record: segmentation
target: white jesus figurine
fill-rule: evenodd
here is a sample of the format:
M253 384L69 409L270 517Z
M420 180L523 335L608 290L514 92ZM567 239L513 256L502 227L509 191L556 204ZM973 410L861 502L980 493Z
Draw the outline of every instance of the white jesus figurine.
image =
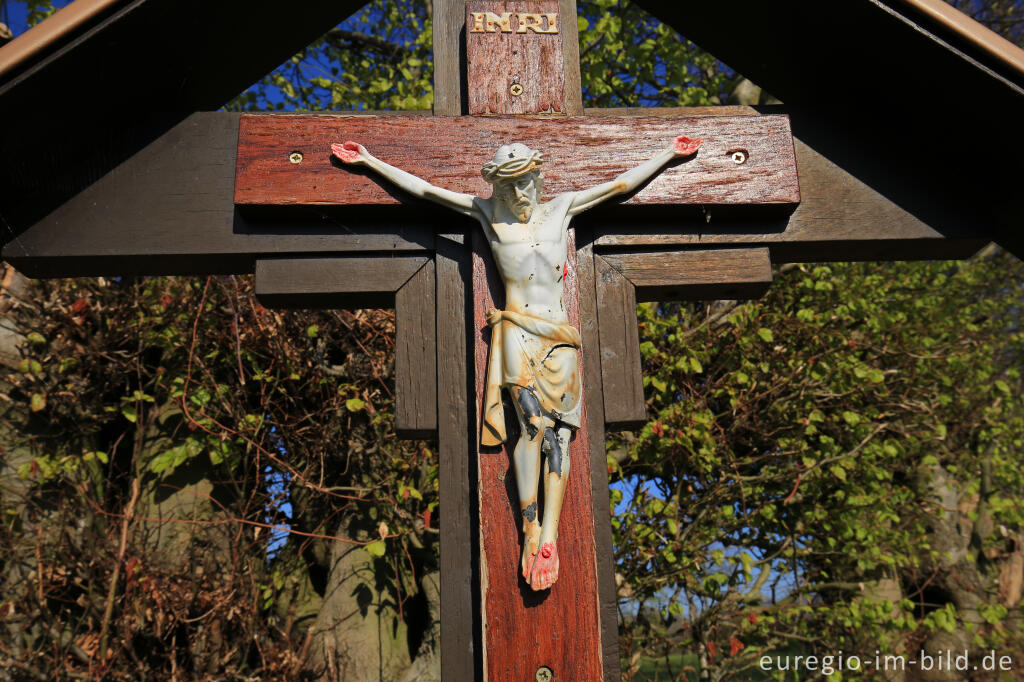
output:
M680 136L669 148L611 181L589 189L561 194L541 204L542 154L520 143L502 146L482 170L483 177L494 186L492 197L483 198L443 189L377 159L356 142L332 145L333 154L344 163L366 166L411 195L437 203L478 220L488 240L506 292L505 310L492 309L487 313L492 335L486 385L482 445L497 445L507 440L500 390L504 386L511 393L521 432L514 451L513 463L521 509L524 538L521 565L522 576L534 591L548 589L557 580L559 567L557 547L558 525L570 467L569 440L580 424L582 397L577 355L581 346L579 331L569 324L564 296L567 256L567 229L572 217L610 198L635 191L674 158L694 155L702 141ZM538 520L537 499L542 460L545 507L542 520Z

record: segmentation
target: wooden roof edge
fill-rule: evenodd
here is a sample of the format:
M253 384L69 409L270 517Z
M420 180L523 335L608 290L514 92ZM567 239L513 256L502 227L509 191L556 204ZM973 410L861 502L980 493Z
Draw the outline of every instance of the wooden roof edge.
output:
M911 8L929 20L961 38L979 51L995 59L1018 75L1024 77L1024 50L949 4L943 0L895 0L895 2Z
M53 51L66 39L119 6L127 4L129 0L75 0L35 27L16 37L0 49L0 81L4 80L39 56ZM1024 49L1017 46L942 0L880 0L911 8L931 21L958 36L975 48L996 60L1024 78Z
M67 39L101 18L122 4L126 4L128 0L75 0L31 29L16 37L0 49L0 81L6 80L36 59L55 50Z

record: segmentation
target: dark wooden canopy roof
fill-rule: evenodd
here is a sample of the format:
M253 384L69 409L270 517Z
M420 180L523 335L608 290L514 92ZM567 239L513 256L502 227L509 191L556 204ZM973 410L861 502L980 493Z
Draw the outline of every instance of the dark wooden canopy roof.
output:
M806 0L679 3L656 0L638 0L638 4L782 100L791 115L794 135L938 230L975 225L996 229L1002 243L1020 256L1024 211L1024 155L1018 152L1024 141L1024 52L938 0Z
M298 9L293 3L235 0L78 0L0 49L0 65L9 67L0 74L0 160L0 213L17 234L195 111L214 111L365 4L360 0L305 0ZM45 32L44 28L74 8L80 15L73 25ZM23 46L36 30L46 37L36 45ZM16 60L4 57L8 52L27 53L26 58Z
M943 12L941 0L800 0L679 3L672 0L636 0L643 7L784 101L798 139L941 233L995 238L1019 255L1024 253L1018 233L1024 218L1024 194L1018 191L1024 169L1021 153L1024 132L1024 53L965 18ZM360 0L307 0L299 12L286 3L183 0L78 0L56 16L0 49L0 209L7 242L194 112L215 109L360 7ZM74 21L60 19L74 8Z

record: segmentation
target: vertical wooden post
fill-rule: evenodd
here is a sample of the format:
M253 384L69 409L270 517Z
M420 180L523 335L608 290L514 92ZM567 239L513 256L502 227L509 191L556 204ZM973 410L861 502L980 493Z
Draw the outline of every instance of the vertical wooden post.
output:
M588 419L587 426L590 446L590 469L599 611L604 682L621 682L621 667L618 648L617 589L615 581L614 556L610 519L610 503L605 434L606 417L603 384L603 358L599 335L600 324L597 289L597 258L593 252L593 235L585 231L576 231L577 258L576 271L578 276L580 327L583 345L584 383L590 387L585 396Z
M437 430L437 408L435 262L428 260L395 294L396 325L395 394L395 430L401 438L432 438Z
M479 604L474 587L474 559L477 553L474 532L476 517L471 483L475 478L474 455L470 397L469 366L467 284L470 280L469 253L463 245L462 235L438 235L435 257L436 299L438 433L439 443L439 483L441 539L440 573L441 617L441 680L479 680L482 676L475 640L479 631Z
M433 51L434 63L434 96L433 113L437 116L457 116L465 113L466 105L462 91L464 68L464 52L462 40L464 36L465 0L432 0Z
M532 680L543 665L553 670L555 680L589 682L603 679L602 640L593 511L588 410L592 401L586 400L581 424L570 446L570 475L560 523L559 544L560 571L558 580L549 591L533 592L519 576L521 549L519 507L511 456L519 426L509 426L510 440L503 448L479 448L480 569L485 679L489 682L512 680ZM476 406L483 400L490 332L485 313L491 307L502 308L504 301L493 294L503 290L486 238L478 231L473 232L473 328L476 374ZM580 326L576 256L573 235L570 230L568 272L565 282L565 297L570 324ZM584 377L584 395L600 391L599 386L588 386ZM510 405L505 418L516 421ZM476 420L476 435L480 432L479 415ZM603 453L603 440L595 445Z
M594 263L589 241L581 252L577 279L575 246L569 247L570 271L565 292L572 323L580 327L584 342L583 352L585 401L583 421L570 448L572 468L560 526L561 576L552 590L535 594L519 577L519 512L509 453L504 448L478 452L479 413L487 356L485 311L492 304L490 292L502 290L485 238L474 231L472 263L473 330L465 328L466 318L458 320L449 296L466 301L454 278L460 266L454 244L439 239L436 265L438 313L438 417L441 464L442 534L442 680L534 680L540 666L550 667L558 680L617 682L620 677L617 641L617 620L604 437ZM433 0L435 92L434 115L455 116L466 113L469 105L465 75L465 0ZM559 0L564 114L571 116L583 115L575 0ZM476 405L459 404L458 397L446 393L459 384L454 359L465 357L466 347L448 347L449 341L468 337L474 345ZM466 477L472 475L469 453L478 455L479 508L466 502ZM471 543L464 528L471 508L479 509L473 520L480 519L479 545L469 557L463 553ZM465 630L471 622L479 635L476 667L471 678L473 638ZM475 426L462 443L456 441L466 427L466 417ZM470 557L480 557L476 572L468 572ZM479 593L464 581L475 577L479 582Z
M434 99L433 114L439 116L457 116L468 112L468 96L465 78L465 0L432 0L432 11L434 63ZM558 0L559 15L563 18L560 34L562 42L564 92L565 96L565 114L572 116L583 116L580 68L576 0Z

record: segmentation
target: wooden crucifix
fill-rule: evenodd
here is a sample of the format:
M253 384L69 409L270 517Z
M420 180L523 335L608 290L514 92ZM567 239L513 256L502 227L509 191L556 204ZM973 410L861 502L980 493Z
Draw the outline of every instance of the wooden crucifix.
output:
M769 285L771 260L966 257L989 237L969 229L937 231L799 142L795 152L787 119L742 108L581 114L574 2L496 2L435 2L435 115L247 116L225 113L193 114L47 215L34 205L15 207L32 219L5 248L4 257L29 276L256 273L257 291L266 304L296 307L393 305L397 308L396 424L405 435L437 435L441 457L442 679L618 679L616 607L603 429L636 424L645 418L634 304L639 300L754 297ZM330 143L357 139L377 155L439 186L481 197L490 192L478 170L500 145L516 141L545 152L545 190L553 196L598 185L655 155L680 133L703 140L699 154L683 165L668 168L623 201L582 215L567 237L566 313L581 335L584 396L581 426L570 449L572 468L560 526L561 575L551 590L533 591L520 576L519 504L508 452L480 446L489 311L501 289L480 225L432 209L375 175L355 172L331 160ZM469 54L462 70L457 48L462 31ZM524 114L519 118L459 114Z
M565 45L576 41L574 12L565 20L556 1L499 2L476 0L465 4L466 82L470 115L458 118L246 116L240 126L235 202L252 216L315 208L342 219L369 210L432 212L438 233L460 232L468 238L436 242L435 277L461 263L458 279L473 307L458 312L460 298L436 283L436 339L398 303L398 424L415 433L407 405L416 400L433 417L432 394L437 394L442 460L465 457L466 449L445 447L450 433L469 441L478 507L478 537L452 547L450 536L442 535L442 603L458 612L444 586L476 563L484 677L491 680L530 679L550 673L556 679L593 680L618 676L604 436L606 406L619 423L642 421L644 411L639 356L635 349L635 300L620 266L604 269L592 252L593 230L585 238L569 227L572 217L615 198L624 217L644 212L670 220L682 206L736 212L759 206L761 217L784 215L800 201L793 148L786 117L634 118L619 120L566 116L579 109L580 93L562 57ZM771 279L767 249L741 249L684 262L676 255L654 252L634 257L641 271L663 278L663 294L678 294L710 274L715 286L732 285L734 297L761 293ZM286 305L297 293L327 295L340 287L318 268L352 267L351 261L289 261L257 264L257 293L267 302ZM473 383L464 418L445 413L445 401L464 404L448 377L464 375ZM360 259L369 281L392 269L408 275L392 256ZM443 679L464 679L451 657L464 655L443 639ZM441 489L442 519L450 512L453 492ZM451 611L442 620L442 639L457 625ZM403 360L402 350L415 346L419 364ZM602 401L602 386L626 376ZM421 359L436 354L438 384L433 384L434 367ZM471 352L473 372L462 366L464 348ZM452 329L466 329L462 340L442 336ZM599 329L601 303L611 324ZM555 198L541 202L542 184Z

